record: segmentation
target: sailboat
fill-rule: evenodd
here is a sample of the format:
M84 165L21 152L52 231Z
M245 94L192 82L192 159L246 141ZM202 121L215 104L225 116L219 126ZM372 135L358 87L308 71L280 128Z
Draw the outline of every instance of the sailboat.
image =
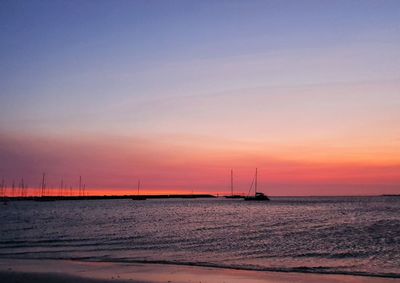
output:
M34 200L37 201L45 202L46 201L54 201L55 199L55 198L49 195L46 195L46 186L47 184L45 178L45 174L44 172L42 176L41 191L41 196L39 197L35 197Z
M140 180L138 180L137 193L137 195L132 197L132 200L146 200L146 197L145 196L141 196L139 195L140 189Z
M268 201L270 200L268 196L261 192L257 192L257 184L258 172L256 167L256 169L254 182L255 188L255 192L254 196L248 196L243 199L246 201Z
M226 198L234 199L239 198L243 198L243 196L239 195L234 195L233 190L233 171L231 168L231 195L223 196Z

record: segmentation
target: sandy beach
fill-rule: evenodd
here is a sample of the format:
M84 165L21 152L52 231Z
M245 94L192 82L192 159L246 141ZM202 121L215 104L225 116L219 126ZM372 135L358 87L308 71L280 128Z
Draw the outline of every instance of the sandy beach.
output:
M175 283L193 283L197 282L206 283L238 282L259 283L282 282L280 283L297 282L301 283L310 282L330 282L332 283L343 282L355 283L360 282L375 283L382 282L400 282L400 279L358 276L294 273L250 271L203 267L185 266L177 265L118 263L107 263L75 261L55 260L36 260L2 259L0 262L0 282L17 282L21 283L36 282L88 283L125 282L137 283L141 282L156 283L166 282Z

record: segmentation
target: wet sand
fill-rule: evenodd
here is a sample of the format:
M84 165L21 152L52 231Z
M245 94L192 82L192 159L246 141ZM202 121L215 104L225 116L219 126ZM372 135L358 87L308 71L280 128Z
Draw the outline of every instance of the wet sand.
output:
M364 282L369 283L388 282L400 282L400 279L342 275L309 274L303 273L267 272L236 270L217 268L156 264L149 264L89 262L57 260L31 260L9 259L0 259L0 282L19 283L37 282L84 283L106 283L110 282L151 283L193 283L197 282L206 283L219 283L226 282L237 283L241 282L252 283L273 283L271 282L284 283L295 282L304 283L308 282L315 283L320 282L337 283L341 282L353 283Z

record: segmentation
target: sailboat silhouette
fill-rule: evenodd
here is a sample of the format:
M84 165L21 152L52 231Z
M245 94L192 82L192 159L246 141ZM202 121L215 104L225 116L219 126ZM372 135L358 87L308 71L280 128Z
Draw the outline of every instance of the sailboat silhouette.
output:
M261 192L257 192L257 185L258 171L256 167L256 169L254 182L255 188L255 192L254 196L250 196L250 195L244 198L244 200L249 201L269 201L270 199L265 194Z
M140 180L138 180L137 191L137 195L132 197L132 200L146 200L146 197L144 196L140 196Z

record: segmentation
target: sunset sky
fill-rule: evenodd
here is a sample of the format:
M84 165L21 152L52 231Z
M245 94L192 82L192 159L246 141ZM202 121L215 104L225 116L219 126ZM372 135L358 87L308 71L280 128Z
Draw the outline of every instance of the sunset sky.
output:
M230 191L230 169L234 170L236 192L248 193L256 166L259 171L259 189L269 195L360 195L400 193L400 1L141 1L25 1L3 0L0 4L0 174L8 186L22 178L33 188L40 184L42 171L47 173L49 186L57 187L63 177L67 185L76 187L81 174L90 193L115 194L135 192L137 180L141 179L143 193L174 192L223 193Z

